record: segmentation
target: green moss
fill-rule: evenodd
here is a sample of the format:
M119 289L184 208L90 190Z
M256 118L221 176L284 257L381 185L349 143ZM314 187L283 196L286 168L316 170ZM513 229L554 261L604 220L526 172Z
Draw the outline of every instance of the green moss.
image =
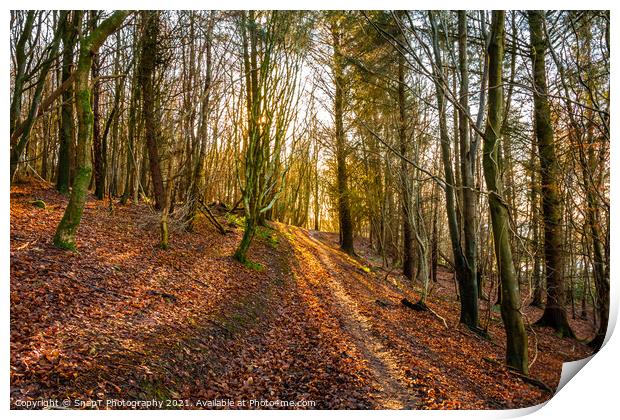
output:
M361 266L362 271L364 271L366 273L371 273L371 269L369 267L365 266Z
M276 232L271 229L263 227L258 227L256 231L256 235L264 242L271 246L273 249L277 248L279 243L279 239Z
M154 399L160 401L164 401L172 399L172 394L170 390L165 387L158 381L145 381L140 382L140 387L142 391L144 401Z
M28 202L36 207L44 209L46 208L46 203L42 200L38 199L36 200Z
M264 266L261 264L257 262L254 262L246 258L242 263L247 267L251 269L256 271L260 271L264 270Z
M76 245L74 242L66 241L62 239L57 235L54 238L54 246L60 249L74 251L74 253L77 249Z
M235 215L227 212L225 216L227 221L230 226L236 226L240 228L244 228L245 226L245 217L239 217Z

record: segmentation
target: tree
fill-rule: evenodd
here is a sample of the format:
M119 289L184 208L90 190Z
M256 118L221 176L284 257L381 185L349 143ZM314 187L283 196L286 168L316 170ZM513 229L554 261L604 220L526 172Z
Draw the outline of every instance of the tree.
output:
M329 24L332 38L332 46L333 50L332 63L332 69L334 80L334 98L333 107L335 130L335 142L337 169L337 179L338 207L340 234L340 246L342 250L349 254L354 254L353 231L353 227L350 204L350 196L348 184L347 163L347 144L343 118L344 108L344 91L345 87L344 62L341 50L342 46L342 28L341 30L338 16L333 16Z
M240 13L240 28L242 42L243 72L246 90L245 95L246 126L244 131L243 148L242 187L245 220L245 229L243 237L233 257L243 263L248 264L247 253L262 215L273 207L282 190L282 183L287 170L282 168L281 154L295 118L296 106L299 100L298 83L301 55L298 42L306 35L302 12L281 12L277 11L259 12L250 11ZM274 65L277 59L278 65Z
M70 85L62 94L61 117L59 121L59 139L60 143L58 161L56 189L63 194L68 194L71 181L71 171L73 163L75 136L73 90ZM72 11L63 29L62 38L63 45L62 60L62 68L61 79L63 84L70 79L73 67L74 50L77 41L77 37L81 23L82 15L81 11Z
M42 59L35 90L26 119L18 126L17 121L18 115L21 108L21 86L16 87L11 108L11 124L14 128L11 132L10 175L10 181L12 182L18 165L28 141L31 130L40 111L45 80L53 62L58 50L68 13L67 11L62 11L60 15L57 27L55 30L53 39ZM31 28L31 15L29 12L25 25L25 29ZM18 61L18 71L21 70L22 63ZM23 74L20 80L20 84L23 83ZM21 35L27 40L27 36ZM20 95L19 100L15 96Z
M210 15L206 30L206 38L205 65L206 65L200 110L200 116L198 132L198 154L196 158L191 176L188 199L189 203L189 209L187 217L188 223L188 230L192 230L199 204L202 199L204 183L204 162L206 153L209 119L211 103L212 73L212 37L215 20L213 14Z
M107 160L106 154L107 150L106 142L102 135L101 128L101 87L102 83L100 79L100 58L98 54L94 54L91 69L93 83L92 94L93 126L93 145L94 167L94 178L95 190L94 194L99 200L103 200L105 195L105 176ZM91 15L89 18L89 24L95 29L98 19L98 11L91 11Z
M158 63L159 17L159 11L142 11L141 16L143 27L141 42L140 67L139 74L142 93L142 115L144 122L145 136L148 153L148 161L155 199L155 210L162 210L165 202L165 193L158 146L158 138L160 134L160 121L155 108L156 82L156 68Z
M106 39L122 25L129 12L125 11L116 11L98 26L92 29L89 35L83 36L80 42L79 57L76 70L76 88L75 97L77 109L78 127L76 174L73 181L71 196L62 218L57 228L54 238L54 245L63 249L76 250L76 244L75 235L80 223L92 173L91 152L92 143L93 115L91 104L91 94L92 90L89 79L93 58Z
M475 184L474 180L474 168L477 155L477 141L470 142L469 102L468 36L467 29L467 16L466 11L458 11L458 31L460 87L459 95L460 101L460 106L458 110L458 123L460 147L460 155L462 194L462 224L464 256L464 270L466 274L463 278L460 292L462 305L466 305L463 311L462 321L468 325L476 327L478 322L478 280L476 227L477 221Z
M461 309L460 321L474 331L478 331L478 301L476 272L471 269L476 267L474 262L466 260L462 245L456 206L457 199L455 189L457 179L454 174L452 163L451 143L446 118L446 85L443 73L443 62L440 48L438 28L435 19L434 12L429 11L428 15L432 34L432 46L434 58L433 72L436 94L437 105L439 110L439 121L441 152L445 181L444 188L449 231L454 259L455 273L459 286ZM468 237L467 245L470 256L473 252L475 260L475 238ZM469 130L463 122L461 132L461 145L467 146L467 136L464 132ZM465 60L461 65L461 72L467 74L466 67L466 59L461 53L461 60ZM471 158L464 163L466 168L471 168ZM462 33L460 41L466 46L466 37ZM468 224L468 233L471 234L473 226ZM459 117L465 122L466 113ZM471 199L468 206L471 212ZM461 101L467 101L465 96Z
M504 54L504 27L505 11L493 11L491 32L491 38L488 49L489 63L488 115L484 138L483 155L483 169L488 192L488 200L491 217L496 262L502 287L501 314L507 336L506 355L506 363L524 374L528 372L528 340L520 310L521 306L519 287L514 266L509 238L509 234L508 205L503 197L502 162L499 155L501 138L499 136L503 114L502 66Z
M565 306L566 300L563 274L562 249L562 213L559 194L559 187L558 183L559 171L554 142L554 136L548 99L548 93L545 60L546 43L543 30L544 13L540 11L528 11L528 19L530 30L533 79L534 123L540 161L542 208L544 231L544 247L547 299L543 315L535 324L551 327L563 336L574 337L567 319Z

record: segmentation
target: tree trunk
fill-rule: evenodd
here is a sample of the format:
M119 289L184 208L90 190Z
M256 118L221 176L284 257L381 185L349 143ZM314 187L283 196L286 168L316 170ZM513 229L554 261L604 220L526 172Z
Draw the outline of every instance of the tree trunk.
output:
M503 117L503 109L502 64L504 53L504 29L505 11L493 11L491 42L488 49L489 61L489 106L487 123L484 136L483 163L484 174L488 191L488 197L497 266L502 287L501 313L507 337L506 354L506 363L524 374L528 374L528 341L521 313L521 304L516 275L512 257L510 242L508 212L507 204L503 198L502 165L499 158L501 121Z
M100 69L99 56L94 54L92 62L92 82L93 80L92 97L93 127L93 145L94 167L94 182L95 190L94 194L97 199L103 200L105 195L105 172L106 150L101 133L101 121L100 100L101 82L99 81ZM92 16L90 17L92 28L95 28L97 23L96 11L92 11Z
M210 106L211 74L211 63L212 59L211 38L213 30L214 20L211 15L209 22L206 35L207 39L206 43L206 63L204 87L202 94L202 98L200 120L198 134L199 150L193 170L190 186L189 203L189 210L187 218L187 230L192 231L193 229L199 201L204 193L204 163L206 152Z
M156 115L155 106L155 74L157 63L157 54L159 31L159 11L142 11L141 14L144 26L142 37L142 46L140 64L140 81L142 91L143 105L142 113L145 127L145 134L149 165L155 200L155 210L162 210L165 202L165 194L159 154L158 142L160 127L160 123Z
M346 161L347 149L343 118L344 63L341 51L341 37L342 35L337 23L333 22L331 28L333 47L333 61L332 63L335 82L334 105L335 134L336 138L337 183L340 235L340 246L342 250L349 254L354 254L353 231L353 224L351 216L347 169Z
M474 278L468 278L471 273L468 269L461 243L456 205L455 178L452 164L450 138L446 118L446 100L444 90L445 84L443 74L443 68L438 34L433 12L428 11L432 30L433 48L435 62L433 67L436 91L436 96L439 112L440 143L445 182L446 209L450 236L453 253L456 278L459 285L461 309L460 321L474 331L478 331L478 311L477 290L471 290L472 284L477 284L474 271Z
M575 337L568 323L565 306L566 302L565 287L563 276L561 210L559 195L559 171L554 142L554 137L549 106L545 64L546 41L544 37L543 28L544 13L540 11L528 11L528 18L530 31L533 74L534 120L540 160L541 181L542 185L541 191L543 207L545 271L546 277L547 300L543 315L535 324L551 327L562 336Z
M74 135L75 131L74 120L73 89L70 85L62 94L61 116L59 126L59 139L60 143L58 160L56 190L63 194L68 194L71 181L71 169L73 165L74 149ZM61 81L64 83L70 78L73 65L73 51L75 47L78 32L81 21L82 11L73 11L71 21L68 20L63 32L62 40L63 45Z
M462 209L463 242L464 248L464 270L466 274L462 280L461 295L462 315L462 322L475 327L478 323L478 298L476 224L476 198L474 188L474 162L477 151L470 143L468 109L469 85L468 81L469 77L467 52L468 44L466 11L458 11L459 53L459 69L461 82L459 95L460 103L458 124L460 143L460 156L463 200Z
M411 192L409 174L407 163L403 158L400 162L402 197L403 237L403 275L411 281L413 278L413 240L411 218L414 217L411 200ZM402 54L398 54L398 86L397 90L398 94L399 118L399 140L400 154L405 157L408 155L407 145L406 124L405 89L405 59Z
M54 239L54 245L63 249L76 249L75 235L80 223L85 202L87 198L87 188L90 181L92 170L91 155L93 120L93 114L90 101L91 91L89 80L93 56L108 37L121 26L127 15L128 11L116 11L96 28L94 28L89 36L83 37L80 43L80 50L76 73L76 96L78 125L77 169L69 202L62 219L58 225Z

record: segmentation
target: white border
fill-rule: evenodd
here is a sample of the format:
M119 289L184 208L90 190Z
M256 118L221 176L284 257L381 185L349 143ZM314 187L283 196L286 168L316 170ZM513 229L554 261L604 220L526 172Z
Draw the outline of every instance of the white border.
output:
M531 413L531 419L612 418L617 411L620 343L617 337L609 337L616 323L618 310L618 286L612 281L610 323L606 345L579 373L575 379L569 381L547 404L527 409L499 411L443 411L439 412L409 411L395 412L369 411L315 411L311 412L273 411L250 412L246 411L188 411L181 414L188 419L200 417L236 419L245 417L278 419L295 417L308 418L337 416L344 419L383 418L387 415L393 418L421 417L426 418L513 418ZM438 9L459 9L465 6L469 9L519 9L538 8L544 5L541 1L524 0L520 1L446 1L427 3L408 1L350 1L316 0L310 2L229 0L225 2L177 0L173 2L155 1L120 1L116 0L100 1L39 1L25 0L7 4L1 25L5 36L2 46L2 57L9 58L9 9L81 9L85 8L110 9L130 8L137 9L251 9L424 9L430 7ZM1 332L5 350L1 356L0 371L8 375L9 369L9 200L9 184L7 176L1 176L0 207L4 223L0 223L2 278L0 294L3 311L3 320ZM162 418L168 417L169 413L161 411L141 412L114 411L110 414L100 412L66 411L12 411L8 414L14 418L86 418L99 418L110 415L121 418L149 417ZM611 9L611 43L615 46L618 39L616 29L618 23L617 13L611 1L562 1L552 0L544 2L545 9ZM611 206L611 279L615 278L617 253L614 245L618 243L618 206ZM9 165L8 142L9 103L7 94L1 104L4 139L2 166L5 175ZM9 411L9 381L5 375L5 394L0 403L4 412ZM612 76L612 126L615 127L616 93L616 80ZM613 202L619 180L612 164L611 177L611 197ZM7 89L9 78L9 68L6 64L0 68ZM613 53L611 57L611 70L618 68L618 54ZM612 141L611 154L613 163L619 146Z

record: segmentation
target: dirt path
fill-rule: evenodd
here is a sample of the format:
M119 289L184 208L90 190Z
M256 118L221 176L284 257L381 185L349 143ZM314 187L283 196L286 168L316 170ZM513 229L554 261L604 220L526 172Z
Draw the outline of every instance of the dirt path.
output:
M320 287L326 291L326 301L331 313L339 322L361 355L367 361L375 386L379 391L375 396L379 409L402 409L415 408L413 393L408 389L396 359L378 336L373 333L370 319L361 312L356 301L347 291L343 285L343 276L352 276L356 275L350 268L343 265L342 260L345 256L340 256L338 252L310 236L304 230L287 227L288 233L294 236L296 247L295 251L300 263L299 269L294 270L297 281L315 288ZM320 284L316 283L321 278Z

